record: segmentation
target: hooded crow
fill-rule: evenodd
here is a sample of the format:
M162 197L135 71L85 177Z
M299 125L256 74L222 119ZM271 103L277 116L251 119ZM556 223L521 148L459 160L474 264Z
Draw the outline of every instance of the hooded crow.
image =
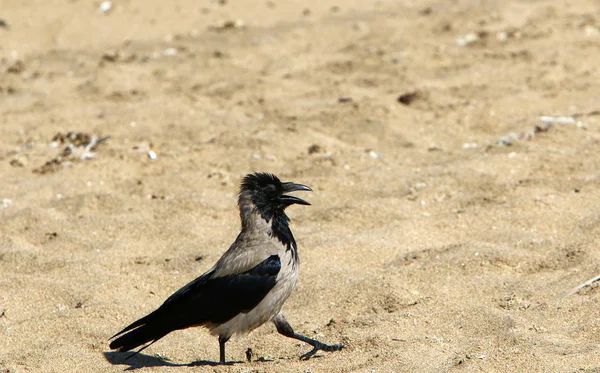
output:
M144 346L135 353L140 352L172 331L198 326L206 327L212 335L218 336L220 351L220 363L225 363L225 343L235 334L246 334L271 320L280 334L308 343L314 348L302 355L300 359L309 359L318 351L337 351L343 348L341 344L328 345L295 332L281 312L282 307L297 283L299 261L296 242L289 226L289 219L284 210L293 204L310 205L307 201L284 193L299 191L312 191L308 186L291 182L282 182L274 175L266 173L254 173L244 177L238 199L241 222L241 231L233 243L212 268L171 295L158 309L134 322L113 336L109 348L123 352Z

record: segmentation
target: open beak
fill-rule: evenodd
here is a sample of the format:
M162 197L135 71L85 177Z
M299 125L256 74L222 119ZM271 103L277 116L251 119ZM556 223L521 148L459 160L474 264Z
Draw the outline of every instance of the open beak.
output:
M293 204L310 205L310 203L304 200L297 197L283 194L278 198L286 207ZM287 182L282 184L284 194L285 193L296 191L313 191L310 187L300 184L296 184L292 182Z

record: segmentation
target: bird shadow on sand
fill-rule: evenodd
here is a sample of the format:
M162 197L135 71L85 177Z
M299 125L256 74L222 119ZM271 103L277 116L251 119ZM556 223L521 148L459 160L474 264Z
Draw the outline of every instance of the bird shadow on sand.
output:
M187 363L175 363L159 356L155 356L139 353L129 358L132 354L129 352L104 352L104 356L108 362L114 365L126 365L125 371L134 370L141 368L152 367L185 367L208 366L232 365L244 362L242 361L236 361L228 362L223 364L218 362L205 360L200 360Z

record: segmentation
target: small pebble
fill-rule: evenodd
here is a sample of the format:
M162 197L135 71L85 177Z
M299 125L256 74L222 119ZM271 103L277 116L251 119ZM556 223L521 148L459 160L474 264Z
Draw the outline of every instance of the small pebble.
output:
M421 182L414 184L414 188L417 190L421 190L426 188L428 184Z
M507 135L500 137L497 141L498 144L503 145L511 145L512 143L513 142L519 139L520 139L521 135L518 133L512 132Z
M18 155L10 161L10 165L14 167L24 167L27 165L27 161L25 157L21 155Z
M317 144L312 144L308 149L308 154L319 153L323 151L323 149Z
M421 98L421 96L420 92L416 91L412 91L404 93L397 97L397 102L398 102L404 105L409 105L414 101L420 98Z
M211 30L219 32L227 30L236 29L240 29L245 27L245 25L244 21L237 19L239 20L223 20L213 25L209 26L209 30Z

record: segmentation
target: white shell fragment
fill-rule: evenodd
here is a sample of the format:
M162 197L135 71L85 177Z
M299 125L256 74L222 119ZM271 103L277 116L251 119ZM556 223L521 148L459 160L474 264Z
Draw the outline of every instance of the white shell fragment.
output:
M6 208L12 204L12 200L10 199L3 199L0 201L0 205L2 208Z
M465 35L456 39L456 44L459 46L466 46L474 43L478 41L480 38L476 33L469 33Z
M99 5L98 10L98 11L104 14L108 13L112 8L112 1L104 1Z
M374 159L378 159L381 158L381 155L373 150L370 150L368 153L370 157Z
M167 48L163 51L163 55L166 56L175 56L177 54L177 50L178 49L170 47L172 48Z
M545 123L553 123L568 124L575 123L575 119L573 117L569 116L540 116L539 120Z

